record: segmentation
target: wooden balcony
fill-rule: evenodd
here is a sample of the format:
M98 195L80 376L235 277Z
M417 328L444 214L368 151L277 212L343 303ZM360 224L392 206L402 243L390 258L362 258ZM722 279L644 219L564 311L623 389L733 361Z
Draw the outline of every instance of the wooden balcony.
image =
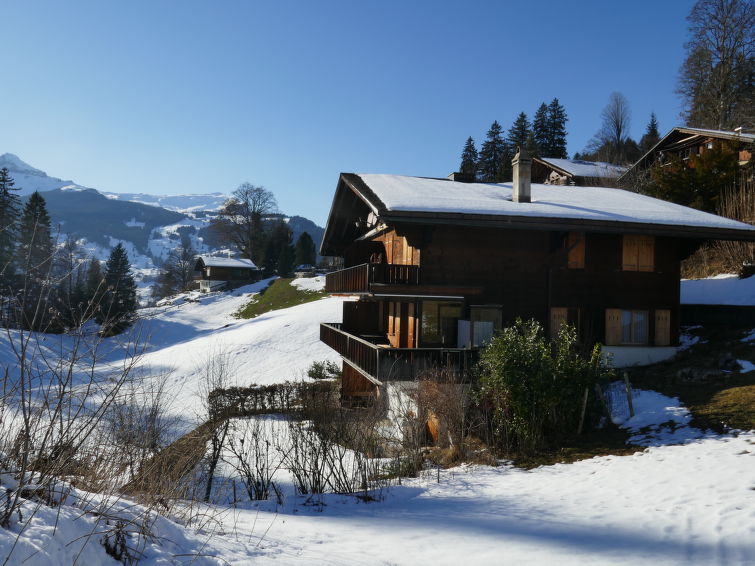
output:
M320 340L338 352L346 361L371 381L378 385L385 381L412 381L420 378L429 371L443 369L462 376L474 365L478 358L478 351L470 349L430 348L392 348L377 344L365 338L343 331L340 323L320 323Z
M366 263L352 267L333 272L326 275L325 291L332 293L369 293L374 291L376 286L395 285L419 285L419 267L415 265L406 265L371 263Z

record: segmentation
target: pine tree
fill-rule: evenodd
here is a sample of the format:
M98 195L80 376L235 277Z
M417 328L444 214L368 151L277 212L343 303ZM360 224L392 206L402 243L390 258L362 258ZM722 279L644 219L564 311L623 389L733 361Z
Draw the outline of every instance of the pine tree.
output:
M290 244L285 244L282 248L278 259L277 266L278 275L282 277L289 277L294 267L295 253L294 246Z
M502 160L503 155L506 151L506 143L502 136L502 128L498 122L494 121L487 133L486 141L482 145L479 155L478 166L478 176L481 181L486 182L499 182L503 181Z
M16 251L17 256L16 264L21 271L22 280L19 303L20 324L26 328L34 330L57 330L49 327L56 301L50 281L54 256L54 248L51 236L50 219L44 199L36 190L29 198L25 204L19 224L19 242Z
M475 146L473 138L469 136L465 144L461 156L461 162L459 172L463 175L471 179L476 179L477 174L478 160L479 156Z
M85 290L85 295L87 299L89 312L93 312L98 306L104 293L105 285L100 262L97 258L92 258L89 262L86 275Z
M264 248L263 270L268 277L280 272L278 264L284 247L290 244L291 238L291 231L286 223L282 221L277 221L269 231L269 235Z
M311 237L307 232L303 232L299 237L296 243L295 250L295 259L294 261L295 265L315 265L316 261L316 251L314 242Z
M537 147L537 155L544 157L555 157L550 154L550 137L548 117L548 107L545 103L541 103L533 118L532 131L535 143Z
M646 131L640 141L640 148L643 154L650 150L660 139L657 120L655 113L651 112L650 120L647 126Z
M19 189L14 186L14 182L7 168L1 168L0 173L0 294L7 293L15 272L14 260L17 237L17 221L20 209L20 200L16 193Z
M18 262L26 277L46 278L50 270L54 249L51 234L51 223L44 198L36 190L29 198L25 205L21 218L19 230Z
M107 335L119 334L135 321L137 305L136 286L130 268L128 256L122 244L118 243L112 251L106 264L104 278L105 292L98 309L96 319L102 326L102 334Z
M512 126L509 130L507 140L508 144L513 150L515 153L517 147L526 148L531 129L529 121L525 113L521 112L517 117Z
M566 129L566 123L568 119L565 109L559 102L558 98L554 98L548 106L547 115L547 123L548 141L547 145L548 157L561 158L568 158L566 138L567 134Z

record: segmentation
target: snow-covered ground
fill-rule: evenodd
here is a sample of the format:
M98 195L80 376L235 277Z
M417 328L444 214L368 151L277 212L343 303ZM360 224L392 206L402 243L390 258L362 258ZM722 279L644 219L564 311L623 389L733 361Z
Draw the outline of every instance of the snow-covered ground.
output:
M685 280L681 280L681 304L738 305L755 305L755 276L744 279L739 278L733 274L724 274L709 278Z
M369 503L352 496L326 495L316 499L288 496L281 506L273 504L196 508L193 516L205 518L202 530L187 529L160 517L154 524L140 564L279 564L368 565L409 564L619 564L624 565L751 564L755 555L755 432L726 436L697 433L694 440L683 426L677 433L648 434L651 446L630 456L611 456L523 471L504 463L497 467L465 466L426 474L372 494L376 500ZM10 564L110 564L97 539L106 526L95 524L94 517L66 505L55 509L41 508L23 534ZM653 427L670 414L683 413L676 400L654 394L636 405L636 422ZM0 529L0 560L9 549L15 533ZM123 501L116 504L122 513L137 513L142 510ZM79 556L83 540L92 540Z

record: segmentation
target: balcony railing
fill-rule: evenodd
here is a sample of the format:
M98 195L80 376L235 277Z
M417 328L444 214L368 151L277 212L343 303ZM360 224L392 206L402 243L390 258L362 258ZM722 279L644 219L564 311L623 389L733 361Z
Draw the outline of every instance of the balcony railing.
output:
M407 265L372 263L367 263L333 272L326 275L325 291L333 293L371 293L375 284L390 285L417 285L419 281L419 267L415 265Z
M351 364L376 381L380 382L392 380L411 381L421 377L427 372L440 369L452 372L460 376L467 372L478 359L478 350L466 349L436 348L390 348L380 346L342 330L340 323L320 323L320 340L335 350Z

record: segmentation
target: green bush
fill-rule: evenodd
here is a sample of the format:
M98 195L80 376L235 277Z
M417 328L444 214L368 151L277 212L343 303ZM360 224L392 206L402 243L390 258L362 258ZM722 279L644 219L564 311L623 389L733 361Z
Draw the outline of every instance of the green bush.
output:
M487 408L488 424L494 444L508 453L530 454L565 437L574 435L579 427L585 390L590 392L591 405L596 405L595 384L605 381L612 376L612 370L602 362L600 345L596 344L589 355L582 354L578 347L576 330L564 324L555 340L547 340L538 322L517 320L513 326L502 329L482 351L477 369L479 378L478 401L481 407Z

